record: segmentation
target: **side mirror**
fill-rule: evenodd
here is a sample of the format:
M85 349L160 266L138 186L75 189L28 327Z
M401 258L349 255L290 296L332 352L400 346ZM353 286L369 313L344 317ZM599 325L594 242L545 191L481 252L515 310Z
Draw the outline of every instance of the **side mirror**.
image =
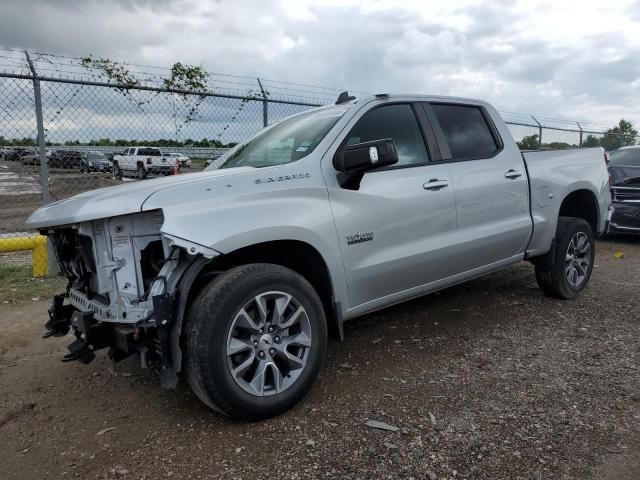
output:
M392 165L398 162L398 156L394 141L391 139L383 139L351 145L338 152L334 159L333 165L339 172L350 172L361 171L363 174L365 171L387 166Z
M395 144L392 139L383 139L351 145L338 151L335 156L333 162L334 168L339 171L337 178L338 182L342 188L356 190L359 188L361 179L367 171L387 166L392 165L398 162L398 156Z

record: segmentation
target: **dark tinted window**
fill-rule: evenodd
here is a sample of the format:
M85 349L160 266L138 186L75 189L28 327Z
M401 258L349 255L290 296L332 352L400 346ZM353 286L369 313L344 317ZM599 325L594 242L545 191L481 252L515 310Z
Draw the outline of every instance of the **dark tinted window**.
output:
M623 149L615 151L610 154L610 165L636 166L640 166L640 148L635 148L631 149Z
M419 126L411 106L407 104L397 104L379 107L367 112L356 124L348 136L347 145L351 145L365 142L390 138L395 142L399 158L398 165L425 164L429 159Z
M161 152L159 149L155 148L139 148L138 151L138 155L145 156L161 156Z
M480 108L471 106L436 104L432 106L450 147L452 159L457 160L489 157L498 150L498 146L484 117Z

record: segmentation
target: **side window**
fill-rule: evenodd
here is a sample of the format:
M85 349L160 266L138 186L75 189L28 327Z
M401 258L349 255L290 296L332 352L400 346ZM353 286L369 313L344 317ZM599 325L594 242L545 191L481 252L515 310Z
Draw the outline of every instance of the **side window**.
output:
M390 138L395 142L399 158L398 165L419 165L428 163L428 155L422 135L411 105L407 104L395 104L375 108L364 115L355 125L347 137L347 146L365 142Z
M432 104L432 107L449 145L453 160L475 159L491 157L499 148L487 122L480 108L473 106L442 104Z

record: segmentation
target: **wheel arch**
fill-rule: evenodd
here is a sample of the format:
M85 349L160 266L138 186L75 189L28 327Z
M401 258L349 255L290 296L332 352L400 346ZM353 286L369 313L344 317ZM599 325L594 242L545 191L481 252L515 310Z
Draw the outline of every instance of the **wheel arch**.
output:
M195 259L182 276L176 292L176 306L172 331L172 358L175 371L179 372L182 368L182 349L181 340L183 332L184 319L188 314L191 305L201 290L219 274L235 266L253 263L272 263L289 268L304 277L318 293L324 309L329 333L343 339L342 306L335 293L335 287L329 267L318 249L308 243L298 240L282 239L262 242L244 246L210 259L200 256Z
M588 222L594 234L598 234L598 227L600 223L600 215L597 198L593 191L587 188L579 188L573 190L565 195L560 205L558 213L558 217L570 217L581 218Z

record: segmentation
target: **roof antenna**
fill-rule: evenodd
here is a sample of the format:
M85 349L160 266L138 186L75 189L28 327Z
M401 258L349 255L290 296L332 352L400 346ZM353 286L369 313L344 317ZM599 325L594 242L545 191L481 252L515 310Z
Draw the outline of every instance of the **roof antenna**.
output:
M336 105L344 103L355 99L357 97L353 96L349 96L348 91L344 91L340 93L338 98L336 102L335 103Z

